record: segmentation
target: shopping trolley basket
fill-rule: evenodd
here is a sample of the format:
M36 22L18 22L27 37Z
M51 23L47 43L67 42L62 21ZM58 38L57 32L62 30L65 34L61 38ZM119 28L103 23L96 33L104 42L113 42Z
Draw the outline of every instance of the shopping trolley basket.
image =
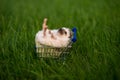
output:
M69 54L71 47L72 49L72 45L75 41L76 42L77 39L76 36L77 29L75 28L72 29L73 33L73 38L72 38L70 43L67 47L63 47L57 48L59 47L54 47L43 45L39 46L41 47L36 47L36 51L37 57L42 58L56 58L63 57L68 54Z

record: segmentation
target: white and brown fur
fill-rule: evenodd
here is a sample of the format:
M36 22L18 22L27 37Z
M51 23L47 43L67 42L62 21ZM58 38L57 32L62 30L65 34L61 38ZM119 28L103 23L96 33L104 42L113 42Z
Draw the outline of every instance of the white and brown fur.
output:
M51 30L47 28L49 27L45 24L47 24L47 18L45 18L43 22L42 29L42 30L37 33L35 37L36 48L37 47L41 47L39 46L44 45L55 47L67 47L68 43L69 44L72 37L72 31L68 28L63 27L63 28Z

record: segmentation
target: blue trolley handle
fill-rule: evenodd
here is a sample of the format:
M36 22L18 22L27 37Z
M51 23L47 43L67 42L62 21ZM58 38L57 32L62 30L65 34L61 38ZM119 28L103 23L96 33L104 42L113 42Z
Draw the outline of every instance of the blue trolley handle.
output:
M73 31L73 35L72 42L76 42L77 38L76 36L77 30L75 27L71 30Z

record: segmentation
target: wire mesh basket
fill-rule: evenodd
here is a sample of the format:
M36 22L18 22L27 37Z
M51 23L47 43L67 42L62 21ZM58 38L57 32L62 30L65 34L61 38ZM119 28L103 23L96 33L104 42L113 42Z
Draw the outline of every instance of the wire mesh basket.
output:
M54 47L43 45L38 46L40 47L36 47L36 49L37 57L44 58L57 58L62 57L68 54L69 54L70 51L72 47L72 45L75 41L76 43L77 38L76 40L76 30L77 32L76 28L74 28L72 29L73 33L73 38L72 38L70 43L67 47L63 47L57 48L59 47Z

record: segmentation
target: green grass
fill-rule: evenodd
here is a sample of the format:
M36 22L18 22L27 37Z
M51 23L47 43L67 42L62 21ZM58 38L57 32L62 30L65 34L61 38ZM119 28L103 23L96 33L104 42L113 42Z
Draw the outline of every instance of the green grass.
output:
M0 0L0 80L120 80L120 61L119 63L120 57L120 4L119 6L120 1L118 0L63 0ZM66 61L64 65L58 61L54 60L47 60L37 59L34 54L35 53L34 48L34 41L35 35L41 28L42 22L45 17L49 18L48 19L48 24L50 29L59 28L62 26L67 26L71 28L76 25L77 29L77 43L73 44L73 48L70 55L66 57Z

